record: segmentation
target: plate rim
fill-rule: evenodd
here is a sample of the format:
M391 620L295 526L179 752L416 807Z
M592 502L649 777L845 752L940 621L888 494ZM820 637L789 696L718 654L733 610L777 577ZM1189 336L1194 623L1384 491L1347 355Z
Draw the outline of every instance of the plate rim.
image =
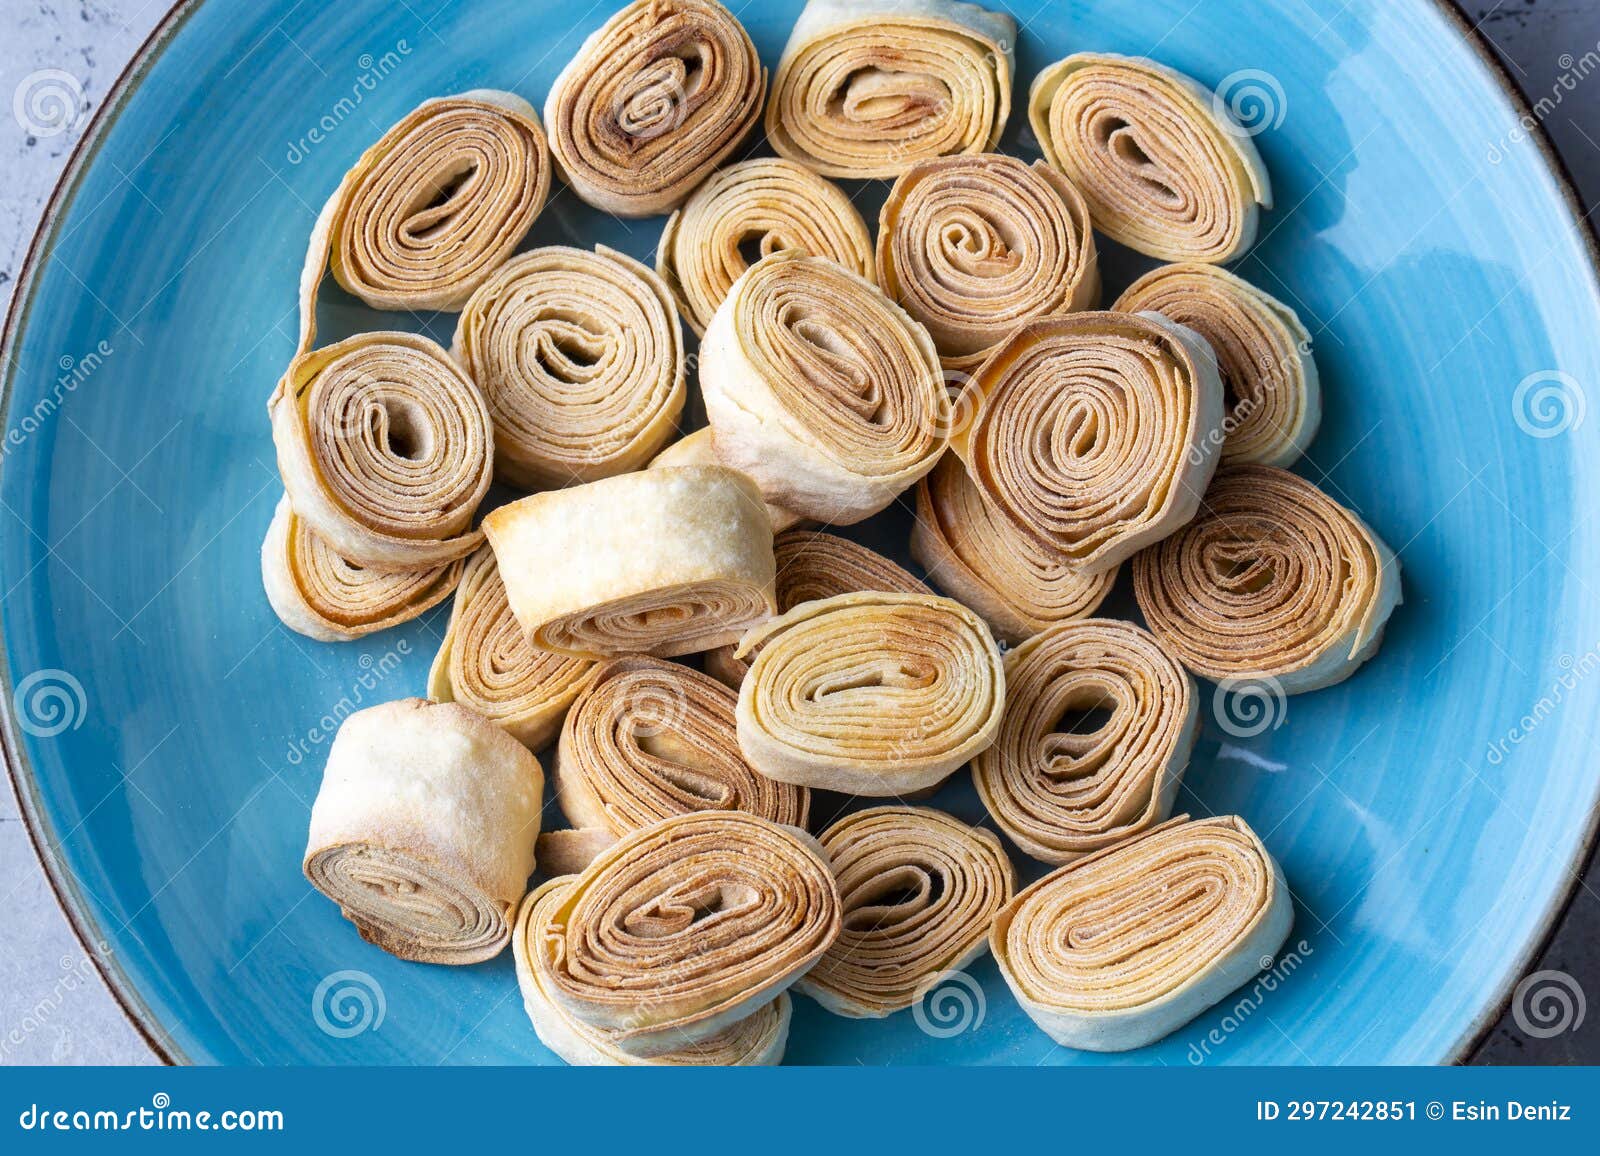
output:
M32 850L59 909L82 950L121 1012L163 1065L194 1064L156 1015L114 955L99 948L107 943L72 877L45 849L53 829L43 810L38 783L18 736L8 651L0 628L0 763L4 764ZM80 179L143 78L170 41L207 0L175 0L122 68L72 150L43 207L19 269L0 339L0 424L9 411L16 363L12 350L33 305L42 256L63 212L76 200ZM1566 162L1533 112L1529 97L1458 0L1431 0L1432 6L1478 58L1518 116L1559 189L1587 257L1588 273L1596 296L1600 298L1600 232ZM1585 864L1594 851L1600 827L1600 783L1597 779L1587 827L1565 864L1569 881L1548 899L1537 925L1520 948L1497 995L1479 1008L1438 1063L1464 1064L1500 1019L1528 965L1545 953L1576 896Z

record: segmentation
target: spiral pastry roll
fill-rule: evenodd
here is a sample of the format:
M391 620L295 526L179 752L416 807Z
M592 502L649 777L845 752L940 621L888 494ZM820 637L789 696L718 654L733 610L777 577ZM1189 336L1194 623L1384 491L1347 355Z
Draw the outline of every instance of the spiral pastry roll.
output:
M1015 872L997 837L936 810L918 807L884 806L857 812L835 823L820 838L838 883L843 905L843 929L837 942L797 984L797 989L837 1014L855 1018L880 1018L912 1005L948 971L966 968L988 948L987 937L994 916L1013 897Z
M1040 161L1030 165L1011 157L988 154L944 158L918 163L898 178L880 213L876 260L878 284L930 332L947 369L971 370L1019 324L1044 316L1093 308L1099 301L1100 277L1088 210L1080 194L1066 179Z
M784 250L829 259L866 278L873 276L873 247L865 222L844 191L798 164L782 159L760 158L733 164L713 174L667 222L657 252L657 271L675 295L684 318L697 335L702 335L721 301L749 265L745 253L752 250L762 257Z
M471 521L492 477L493 437L488 410L481 393L437 344L423 337L398 332L361 334L293 359L268 404L280 471L293 511L334 550L351 562L379 571L410 571L443 565L470 554L483 540Z
M713 443L711 430L707 427L695 431L670 444L652 459L648 468L669 467L691 465L720 465ZM784 531L803 521L802 517L780 507L767 503L766 508L775 533Z
M1187 263L1156 268L1130 286L1113 307L1122 312L1155 311L1203 336L1216 355L1228 399L1221 450L1223 461L1287 467L1301 456L1315 435L1321 419L1321 391L1309 333L1289 306L1233 274L1214 265Z
M570 706L594 675L595 663L531 647L512 613L493 553L486 545L467 561L447 629L428 676L428 695L437 702L459 702L506 730L531 750L539 750L555 737Z
M1016 25L1010 16L952 0L808 0L782 54L765 120L767 138L777 152L830 177L893 178L918 161L948 155L982 153L995 147L1009 115Z
M1127 1051L1157 1041L1198 1016L1267 965L1286 939L1293 919L1291 900L1281 870L1243 819L1232 816L1191 821L1185 816L1123 843L1059 868L1016 896L997 916L989 939L1002 973L1026 1013L1062 1046L1098 1052Z
M997 639L1014 644L1056 624L1092 615L1111 591L1118 571L1116 567L1094 574L1080 574L1034 538L1022 533L984 501L957 456L948 455L917 485L916 516L911 535L911 554L938 587L975 610L985 619Z
M1399 559L1359 518L1300 477L1269 466L1237 466L1218 472L1200 517L1176 535L1136 557L1133 567L1135 596L1149 628L1196 674L1223 683L1266 681L1284 695L1327 687L1348 677L1378 650L1385 624L1402 597Z
M545 134L533 107L512 93L478 90L422 103L362 155L323 208L313 231L300 286L301 353L314 345L316 297L328 266L341 287L373 308L392 310L459 310L475 290L515 249L544 207L551 179L551 161Z
M619 837L673 815L705 810L739 810L803 830L809 813L809 790L769 780L753 772L739 751L735 719L736 697L723 683L684 666L643 656L627 656L605 662L569 714L562 729L553 779L557 801L574 828L602 828Z
M542 939L556 933L550 914L560 904L574 881L569 878L555 878L531 892L523 902L512 940L517 979L527 1013L541 1042L565 1062L575 1066L772 1066L782 1062L792 1011L792 1000L785 992L747 1017L705 1039L651 1058L636 1057L618 1045L611 1030L589 1026L568 1014L541 984L541 975L533 962Z
M639 652L669 658L734 642L745 629L775 612L771 525L754 484L744 475L721 466L688 466L639 471L569 489L535 494L489 513L482 525L494 550L512 611L534 647L584 659Z
M748 632L736 655L757 654L740 689L737 713L739 744L748 762L761 774L778 781L872 797L899 796L933 787L993 742L1003 715L1005 676L998 649L983 620L958 602L932 595L861 592L808 602Z
M1155 637L1131 624L1108 618L1058 624L1005 654L1007 697L1005 716L996 742L973 761L973 777L979 796L996 822L1029 856L1058 865L1123 840L1166 819L1196 739L1199 715L1196 690L1188 673Z
M412 620L448 597L462 577L463 562L458 561L422 570L385 573L354 565L334 551L294 514L286 496L279 501L262 547L263 583L269 602L281 621L299 633L320 641L352 640Z
M501 267L470 299L459 319L451 353L484 392L494 422L495 470L501 480L524 489L546 489L586 482L641 468L673 434L686 397L684 353L676 306L661 279L640 263L602 246L593 251L553 245L520 255Z
M1034 322L1016 331L972 377L962 402L972 417L953 442L982 498L1012 526L1082 574L1102 573L1191 520L1217 464L1217 454L1201 452L1223 423L1223 389L1214 356L1201 338L1155 314L1126 315L1106 312L1077 314Z
M468 965L497 955L510 939L510 922L535 865L534 850L540 827L543 775L536 756L500 729L464 706L405 698L356 712L345 719L334 741L312 811L303 869L311 884L336 903L364 938L403 960Z
M1096 228L1117 242L1161 260L1227 263L1242 255L1257 239L1260 209L1273 207L1270 179L1249 133L1235 120L1223 99L1185 75L1145 58L1080 52L1045 68L1034 80L1029 97L1029 120L1046 158L1082 191Z
M931 469L948 443L953 407L943 383L937 352L925 330L867 280L825 259L780 252L760 261L741 276L716 312L701 344L699 380L719 460L754 477L766 500L809 518L840 524L855 523L879 511Z
M633 1056L654 1058L709 1040L770 1003L818 960L840 935L841 907L837 887L820 846L806 833L737 811L700 811L672 817L630 835L597 858L550 906L545 930L531 944L531 967L539 986L560 1009L589 1028L604 1029L615 1046Z
M712 0L634 0L589 37L555 81L544 108L557 170L583 201L621 217L661 214L679 205L749 133L759 117L768 79L745 28L726 8Z

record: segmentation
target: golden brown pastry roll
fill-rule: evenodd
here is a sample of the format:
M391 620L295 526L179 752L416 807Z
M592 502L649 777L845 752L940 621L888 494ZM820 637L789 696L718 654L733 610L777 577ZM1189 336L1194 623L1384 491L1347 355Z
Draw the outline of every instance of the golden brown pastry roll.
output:
M518 255L499 269L468 301L458 321L451 353L485 394L494 423L496 475L523 490L553 488L591 481L641 468L673 434L686 397L684 352L676 305L661 278L639 262L602 246L592 251L553 245Z
M596 658L632 652L671 657L723 645L775 611L771 525L755 486L744 474L719 466L689 466L639 471L568 489L535 494L490 512L482 524L495 553L512 610L534 647L583 658Z
M728 291L748 266L747 251L763 257L783 250L829 259L864 277L873 276L873 247L865 221L842 190L801 165L783 159L759 158L736 163L714 173L667 221L657 251L657 271L675 295L685 320L700 336Z
M881 510L932 467L948 443L952 410L934 345L924 329L868 281L825 259L779 252L760 261L741 276L717 310L701 344L699 378L719 460L754 477L765 499L808 518L843 524L857 522Z
M689 465L721 465L714 448L711 430L706 427L688 434L667 446L650 462L648 468L670 467ZM775 534L784 531L804 520L799 515L769 503L765 503Z
M1029 121L1047 160L1069 178L1085 196L1095 227L1114 240L1161 260L1224 263L1241 256L1257 239L1260 208L1272 208L1273 198L1267 171L1251 138L1216 94L1181 73L1145 58L1080 52L1045 68L1035 79L1030 90Z
M437 344L421 336L398 332L361 334L293 359L268 404L280 472L294 513L346 560L378 571L410 571L443 565L468 555L482 542L482 534L472 528L472 518L492 479L493 439L488 410L481 393Z
M1202 338L1156 314L1092 312L1045 319L1019 328L971 378L963 401L972 418L952 441L981 497L1015 528L1085 575L1107 571L1148 544L1166 536L1191 519L1217 466L1217 456L1197 451L1222 425L1223 389L1214 357Z
M1002 974L1025 1011L1050 1037L1063 1046L1099 1052L1127 1051L1157 1041L1190 1021L1263 969L1282 945L1293 923L1292 903L1281 870L1243 819L1232 816L1189 821L1186 815L1132 839L1062 867L1017 895L995 920L990 941Z
M535 843L540 829L543 773L535 756L501 729L459 704L436 704L413 698L381 704L347 716L333 742L312 812L303 868L312 885L335 902L366 940L403 959L444 964L473 964L497 955L510 939L511 920L535 865Z
M958 602L932 595L861 592L808 602L750 631L740 643L738 656L758 652L740 689L737 714L739 743L748 762L760 773L778 781L873 797L898 796L933 787L993 742L1003 715L1005 677L998 648L982 619Z
M973 760L973 779L981 800L1000 828L1028 855L1057 865L1121 841L1168 818L1198 732L1199 706L1192 678L1154 636L1129 623L1105 618L1058 624L1005 654L1007 705L996 743Z
M878 284L930 332L947 369L971 370L1019 324L1045 316L1094 308L1099 302L1100 276L1088 210L1080 194L1065 178L1040 161L1030 165L1012 157L984 154L922 161L899 176L880 212L876 259Z
M555 737L571 704L594 676L594 662L533 648L512 614L492 551L486 544L468 560L452 609L449 624L429 673L428 696L438 702L460 702L501 727L531 750L539 750Z
M1197 674L1222 683L1269 680L1285 695L1327 687L1348 677L1378 650L1385 624L1401 599L1400 564L1392 552L1361 520L1310 483L1283 470L1264 466L1237 466L1220 471L1207 494L1203 513L1176 535L1140 554L1133 563L1135 596L1149 628Z
M748 34L728 9L712 0L634 0L589 37L552 86L544 111L558 173L585 202L618 216L637 217L663 213L678 206L742 141L759 118L767 77Z
M779 64L765 120L767 138L777 152L830 177L892 178L917 161L946 155L980 153L994 148L1009 116L1016 26L1011 16L953 0L809 0L793 28Z
M530 964L540 988L564 1013L589 1027L603 1030L616 1047L633 1056L656 1057L708 1040L770 1003L818 960L840 935L840 895L820 846L806 833L737 811L700 811L672 817L629 835L590 864L551 905L543 933L530 943Z
M881 1018L915 1003L947 972L967 967L988 948L987 937L994 915L1012 898L1016 874L997 837L936 810L921 807L885 806L857 812L833 824L820 838L838 883L843 905L843 929L838 940L796 987L836 1014L857 1018Z

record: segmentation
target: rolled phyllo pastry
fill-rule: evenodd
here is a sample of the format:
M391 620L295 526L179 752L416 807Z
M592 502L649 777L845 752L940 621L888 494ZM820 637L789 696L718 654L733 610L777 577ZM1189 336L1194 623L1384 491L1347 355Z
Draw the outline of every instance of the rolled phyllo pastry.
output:
M739 745L752 768L777 781L872 797L901 796L934 786L991 744L998 732L1004 707L1005 677L998 648L982 619L960 603L934 595L861 592L808 602L750 631L740 643L738 655L757 654L740 689L737 713Z
M541 940L557 932L550 917L574 882L569 878L554 878L533 891L524 899L512 940L517 978L525 1009L541 1042L568 1064L576 1066L771 1066L780 1063L785 1049L793 1003L786 992L743 1019L705 1039L651 1058L637 1057L618 1045L610 1029L590 1026L568 1014L541 984L541 973L533 964Z
M657 270L675 295L686 322L700 336L730 288L748 266L746 252L761 257L783 250L829 259L866 278L873 275L873 242L860 214L842 190L801 165L784 159L758 158L731 165L711 175L667 221L657 251Z
M840 896L821 847L805 832L738 811L700 811L672 817L630 835L602 854L552 902L544 932L529 943L531 967L540 987L564 1013L589 1027L605 1030L615 1046L631 1055L653 1058L708 1040L768 1005L818 960L840 935Z
M435 701L461 703L504 729L531 750L539 750L555 737L570 706L594 675L594 662L533 648L512 613L492 550L486 544L466 562L447 629L429 673L428 694Z
M553 778L556 799L574 828L601 828L619 837L670 816L701 810L740 810L789 826L806 827L810 791L757 775L744 760L737 741L735 693L713 678L679 664L634 654L603 663L568 715L562 729Z
M1113 307L1122 312L1155 311L1199 333L1215 352L1226 391L1227 409L1221 453L1224 461L1288 467L1303 454L1318 430L1322 410L1319 376L1311 351L1311 338L1292 308L1226 270L1213 265L1188 263L1159 267L1134 282Z
M1080 52L1045 68L1033 81L1029 101L1029 121L1048 162L1066 175L1085 196L1095 227L1117 242L1161 260L1224 263L1241 256L1256 241L1260 209L1273 207L1268 173L1250 136L1215 93L1177 71L1145 58Z
M876 259L878 284L929 331L948 369L972 369L1019 324L1044 316L1094 308L1099 302L1100 277L1088 210L1080 194L1065 178L1040 161L1030 165L1011 157L988 154L924 160L898 178L880 212Z
M737 640L748 627L775 612L771 525L754 484L740 472L718 466L688 466L639 471L573 488L536 494L490 512L482 524L494 551L512 610L533 646L584 659L639 652L670 658Z
M849 524L875 514L931 469L948 443L952 410L934 346L925 329L866 280L825 259L780 252L760 261L741 276L715 313L701 346L699 380L719 460L754 477L766 500L818 521Z
M988 931L997 912L1012 898L1016 874L997 837L936 810L921 807L885 806L857 812L834 824L819 837L838 883L843 905L843 927L839 939L796 986L836 1014L857 1018L881 1018L915 1003L947 972L966 968L988 948Z
M458 321L451 353L484 392L494 424L496 474L501 480L524 489L547 489L592 481L641 468L673 435L686 397L684 352L676 305L661 278L635 260L602 246L592 251L552 245L517 256L500 268L468 301Z
M540 829L543 775L537 758L508 734L466 707L412 698L382 704L348 715L334 739L312 811L303 868L312 885L335 902L366 940L405 960L468 965L497 955L510 939L511 921L535 865L535 843Z
M1122 841L1167 819L1196 739L1199 715L1196 689L1188 673L1155 637L1130 623L1105 618L1057 624L1006 653L1006 712L996 742L973 761L973 780L982 802L1001 829L1028 855L1058 865Z
M618 842L618 837L606 828L591 827L587 828L569 828L545 832L540 835L537 846L537 857L542 873L550 877L578 874L604 851Z
M1010 16L952 0L809 0L790 35L779 64L765 120L767 138L777 152L830 177L893 178L917 161L948 155L982 153L995 147L1009 115L1016 25Z
M587 38L575 57L556 78L544 109L557 171L583 201L618 216L637 217L663 213L676 207L738 146L758 120L766 88L766 74L746 30L726 8L712 0L634 0Z
M1134 593L1148 626L1195 673L1218 682L1271 680L1284 695L1313 690L1343 681L1378 650L1385 624L1402 597L1399 560L1359 517L1298 476L1269 466L1238 466L1220 471L1207 494L1203 513L1179 533L1139 555L1133 563Z
M375 309L410 310L459 310L482 282L514 251L544 207L551 178L551 160L545 134L533 107L512 93L480 90L424 102L388 131L350 169L321 212L313 231L300 286L301 353L313 347L317 290L328 267L341 287Z
M493 437L489 413L482 394L438 345L422 336L396 332L360 334L293 359L268 404L280 472L294 513L346 560L375 570L408 571L443 565L468 555L482 543L482 534L472 528L472 518L492 479Z
M1147 545L1168 535L1193 517L1218 462L1217 454L1200 452L1207 440L1218 436L1223 416L1223 388L1214 356L1202 338L1158 315L1094 312L1044 319L1019 328L971 378L962 404L972 417L952 441L982 499L1017 530L1083 574L1106 572Z
M859 591L926 594L933 593L926 585L892 561L867 548L836 535L799 528L779 535L774 540L777 610L782 614L803 603ZM708 651L705 660L707 672L737 690L747 673L751 656L734 658L734 646Z
M936 586L980 613L998 639L1014 644L1057 623L1083 618L1093 614L1111 591L1119 571L1114 567L1095 574L1081 574L1033 537L1023 533L984 501L958 456L948 453L928 476L918 482L915 519L911 535L910 552Z
M649 464L649 468L669 467L691 465L720 465L713 443L711 430L706 427L686 435L663 449ZM804 520L799 515L769 503L765 503L775 534L784 531Z
M448 597L462 577L463 564L460 560L417 571L379 572L352 563L338 554L295 515L286 496L280 499L262 547L262 575L268 600L280 620L299 633L321 641L351 640L412 620Z
M990 942L1002 974L1024 1010L1057 1044L1097 1052L1126 1051L1153 1043L1189 1022L1267 966L1288 935L1293 917L1291 898L1279 867L1244 820L1231 816L1190 821L1185 816L1123 843L1059 868L1016 896L996 917Z

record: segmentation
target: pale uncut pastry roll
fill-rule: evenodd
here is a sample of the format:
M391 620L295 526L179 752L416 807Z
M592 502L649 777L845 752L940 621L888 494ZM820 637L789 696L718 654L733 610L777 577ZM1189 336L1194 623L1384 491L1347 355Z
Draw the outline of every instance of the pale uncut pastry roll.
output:
M537 757L499 728L466 707L411 698L382 704L348 715L335 738L312 811L303 869L313 886L337 903L364 939L405 960L467 965L496 956L510 939L510 921L535 865L535 844L540 828L543 776Z
M925 330L867 280L825 259L780 252L760 261L741 276L714 315L701 346L699 380L719 460L754 477L765 499L807 517L838 524L855 523L879 511L931 469L948 444L952 412L936 350Z
M792 30L780 61L764 123L769 141L779 154L805 164L827 177L892 178L917 161L945 155L979 153L995 148L1010 111L1016 24L1010 16L952 0L809 0Z
M482 534L472 528L473 515L491 483L494 446L489 414L481 393L437 344L421 336L395 332L360 334L293 359L268 403L280 473L294 512L344 558L374 570L415 570L444 564L466 556L482 543Z
M637 217L663 213L679 205L743 140L759 118L767 77L746 30L726 8L709 0L635 0L589 36L553 84L544 109L558 173L585 202L621 217Z
M860 592L805 603L745 634L737 655L757 654L739 691L738 740L747 760L758 772L779 781L871 797L899 796L933 787L993 742L1002 721L1006 681L998 648L982 619L960 603L933 595Z
M300 353L314 345L317 290L329 265L339 286L374 308L393 310L456 310L515 249L544 207L551 179L551 161L545 135L534 108L519 96L495 90L479 90L423 102L362 154L322 209L312 234L300 284Z
M1114 240L1153 257L1169 261L1229 262L1243 254L1256 240L1261 208L1272 208L1273 196L1267 171L1250 136L1217 94L1177 71L1145 58L1080 52L1045 68L1033 81L1029 99L1029 121L1048 162L1063 172L1083 192L1096 228Z
M693 465L720 465L713 443L711 430L706 427L686 435L660 451L647 467L652 469L666 467ZM799 515L769 503L765 504L775 534L788 529L805 520Z
M1317 432L1322 412L1320 379L1311 350L1311 337L1292 308L1230 272L1213 265L1186 263L1155 268L1130 286L1113 306L1121 312L1155 311L1199 333L1215 352L1228 398L1221 450L1223 461L1288 467L1303 454Z
M885 806L857 812L835 823L819 837L840 889L844 913L841 937L796 986L835 1014L856 1018L881 1018L914 1004L949 972L964 969L984 953L993 916L1012 898L1016 883L1014 870L997 837L936 810L921 807Z
M548 489L591 481L640 468L672 437L686 397L684 352L676 305L662 280L644 265L601 245L592 251L553 245L519 255L502 266L468 301L458 321L451 353L483 391L494 423L496 475L522 489Z
M1223 389L1215 358L1202 338L1156 314L1093 312L1039 320L1017 330L972 377L962 400L971 417L952 442L983 499L1015 528L1083 574L1102 573L1191 520L1218 465L1218 455L1197 452L1222 425Z
M447 628L428 675L428 696L438 702L459 702L498 725L531 750L539 750L556 736L568 709L594 675L595 663L531 647L512 613L492 550L486 544L466 562Z
M996 918L990 942L1002 974L1026 1013L1057 1043L1080 1050L1118 1052L1146 1046L1189 1022L1271 963L1293 924L1292 902L1280 868L1244 820L1233 816L1190 821L1186 815L1130 840L1059 868L1016 896Z
M807 529L793 529L777 536L774 541L777 612L784 613L801 604L851 592L866 591L925 594L934 593L926 585L892 561L843 537ZM706 652L706 671L737 690L748 671L752 656L734 657L736 647L728 646Z
M981 496L956 454L947 454L929 475L918 482L910 551L937 587L979 612L999 640L1013 645L1057 623L1083 618L1094 613L1112 590L1118 571L1116 566L1096 574L1080 574L1052 551L996 513Z
M279 501L262 546L262 576L268 600L280 620L299 633L320 641L352 640L412 620L448 597L462 577L463 564L460 560L421 570L384 573L354 564L338 554L295 515L286 496Z
M1402 598L1399 560L1362 520L1307 481L1272 466L1238 466L1220 471L1207 494L1203 513L1179 533L1136 557L1133 566L1135 596L1149 628L1195 673L1221 683L1265 682L1284 694L1300 693L1342 682L1377 651L1387 621Z
M633 654L603 663L567 716L561 732L553 777L555 798L574 829L597 828L619 837L670 816L701 810L739 810L803 830L807 822L810 798L807 788L774 782L752 771L739 750L735 717L736 695L720 682L687 666Z
M837 940L842 922L838 890L820 846L805 832L738 811L701 811L669 818L630 835L600 855L551 905L545 932L529 943L532 969L539 986L563 1012L591 1028L604 1029L615 1046L633 1056L654 1058L712 1038L769 1004L811 966Z
M569 489L536 494L492 511L483 521L514 614L534 647L589 659L633 651L671 658L735 641L746 628L775 612L771 525L754 484L744 475L721 466L688 466L639 471Z
M635 1056L618 1045L611 1030L590 1026L568 1014L541 983L541 972L532 964L544 937L559 933L552 925L551 913L558 907L574 881L570 878L555 878L534 890L523 901L512 940L516 974L525 1009L541 1042L568 1064L578 1066L772 1066L781 1063L792 1013L792 999L784 992L743 1019L705 1039L651 1058Z
M1030 165L1011 157L988 154L930 160L912 167L897 180L881 210L876 255L877 279L884 292L929 330L947 369L971 370L1019 324L1044 316L1094 308L1100 299L1100 276L1088 209L1072 184L1041 161Z
M1123 840L1168 818L1198 733L1198 697L1193 681L1179 662L1154 636L1129 623L1105 618L1055 625L1005 654L1007 697L1005 716L996 742L973 761L973 780L982 802L1001 829L1027 854L1058 865ZM1063 721L1084 719L1078 727ZM1093 712L1106 712L1098 722Z
M873 245L864 220L844 192L801 165L784 159L756 158L725 167L708 178L668 220L657 249L657 271L674 292L685 320L701 336L728 290L748 266L747 251L762 257L784 250L829 259L867 278L873 276Z

